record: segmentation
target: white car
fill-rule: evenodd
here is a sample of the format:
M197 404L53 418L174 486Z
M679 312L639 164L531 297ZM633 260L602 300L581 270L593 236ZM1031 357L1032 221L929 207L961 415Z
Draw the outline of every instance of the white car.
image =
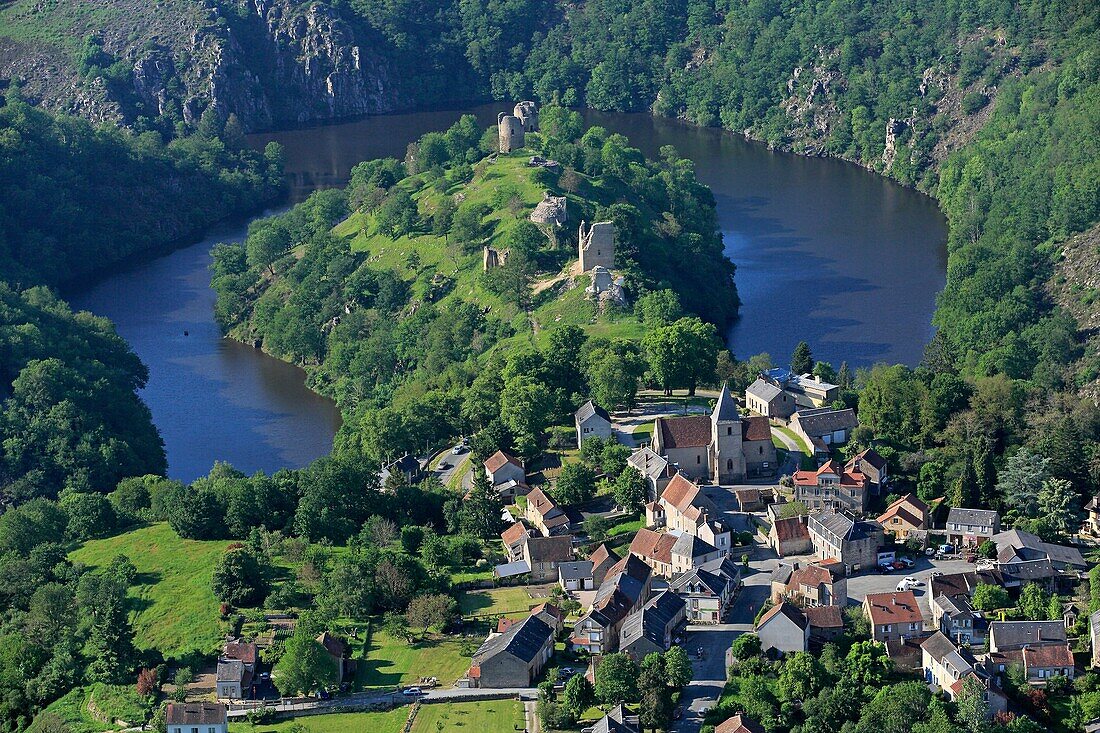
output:
M902 563L907 567L910 568L914 567L915 563L913 559L908 557L902 557L898 559Z
M424 694L423 690L419 687L414 686L405 689L402 694L410 697L419 696Z
M901 580L896 587L896 592L902 592L923 586L922 582L911 576L909 576Z

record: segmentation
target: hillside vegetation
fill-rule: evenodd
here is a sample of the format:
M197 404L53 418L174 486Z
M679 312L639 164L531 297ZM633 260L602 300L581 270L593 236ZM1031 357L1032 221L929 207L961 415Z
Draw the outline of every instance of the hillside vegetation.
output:
M595 349L610 348L633 366L641 361L638 350L643 334L678 318L681 308L710 322L687 318L680 328L700 334L712 364L718 345L714 324L726 324L737 311L732 264L723 256L711 192L695 181L693 166L668 149L660 162L647 161L621 137L595 127L584 132L577 114L551 107L543 110L543 135L530 135L529 149L508 155L485 155L496 135L485 143L471 116L444 133L431 133L411 147L407 161L371 161L356 167L348 190L320 192L285 215L253 224L247 244L216 249L213 282L218 293L217 314L227 333L308 368L312 386L337 398L346 418L337 443L380 459L483 428L501 416L531 455L545 427L575 409L589 379L578 359ZM617 229L616 267L631 300L668 302L668 309L651 308L650 328L642 329L642 310L585 296L590 277L576 272L576 226L581 221L613 220ZM568 224L559 229L541 229L527 218L545 192L567 197ZM509 251L503 266L482 273L482 246ZM557 171L528 166L528 157L538 150L562 164ZM543 409L527 409L539 382L546 388ZM687 387L699 379L679 374L655 380ZM504 383L521 376L534 381L510 391ZM517 414L508 419L511 396L516 398ZM499 373L505 361L517 366Z

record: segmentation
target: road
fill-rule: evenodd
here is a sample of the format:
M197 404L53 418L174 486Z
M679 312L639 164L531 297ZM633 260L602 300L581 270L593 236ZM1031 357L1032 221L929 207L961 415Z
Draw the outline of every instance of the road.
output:
M336 697L329 700L293 698L267 704L266 708L279 713L290 713L309 710L331 709L335 712L350 709L366 709L377 706L394 707L411 703L418 698L393 691L370 691ZM422 695L420 699L427 703L451 701L461 701L467 699L503 699L515 697L523 699L531 699L537 697L537 688L504 688L488 690L473 688L439 688ZM244 717L249 710L261 707L262 703L258 702L230 704L228 716L232 719Z

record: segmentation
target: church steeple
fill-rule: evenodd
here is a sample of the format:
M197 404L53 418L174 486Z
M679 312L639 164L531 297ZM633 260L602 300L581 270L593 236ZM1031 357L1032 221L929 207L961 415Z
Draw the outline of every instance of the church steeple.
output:
M711 415L711 419L712 423L732 421L740 421L740 415L737 404L735 400L730 393L727 386L724 383L722 389Z

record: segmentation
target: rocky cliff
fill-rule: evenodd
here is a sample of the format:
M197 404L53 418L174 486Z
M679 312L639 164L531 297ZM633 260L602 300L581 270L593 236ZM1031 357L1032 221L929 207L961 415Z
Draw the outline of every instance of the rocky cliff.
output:
M52 1L15 2L3 10L0 22L8 33L0 38L0 78L20 82L25 97L54 109L77 113L96 121L134 123L141 119L195 122L211 103L223 118L233 111L247 130L396 110L417 103L414 95L403 91L381 47L385 42L334 7L318 2L302 4L293 0L242 0L218 3L211 0L169 0L155 4L137 0L88 0L64 15ZM89 68L87 38L101 45L104 68Z

